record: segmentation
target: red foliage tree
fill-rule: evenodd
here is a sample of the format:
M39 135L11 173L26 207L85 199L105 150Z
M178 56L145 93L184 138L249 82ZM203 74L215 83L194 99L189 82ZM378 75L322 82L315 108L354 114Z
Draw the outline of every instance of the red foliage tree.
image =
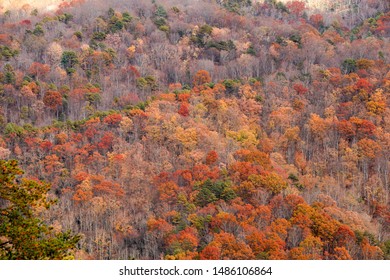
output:
M113 113L115 114L111 114L104 118L103 122L109 125L110 125L114 126L119 124L122 120L122 115L118 113Z
M46 92L43 99L44 104L48 107L53 110L56 110L61 104L62 106L62 97L60 93L56 91L52 91L50 90Z
M178 113L182 116L186 117L189 116L189 104L186 102L182 102L180 105L180 107L178 111Z
M303 95L309 92L308 88L307 88L303 85L299 83L300 84L295 84L293 85L293 89L295 90L297 94L302 95Z
M50 70L50 66L46 64L42 64L38 62L33 62L30 67L28 71L29 74L37 78L45 76Z
M200 253L200 259L203 260L219 260L221 255L221 251L219 247L211 245L207 245Z
M111 132L106 132L103 136L98 144L98 147L101 149L106 150L112 147L112 143L115 137L113 133Z
M216 151L211 151L207 154L206 159L206 163L207 165L211 165L215 163L218 159L218 155Z
M291 1L293 2L288 2L286 6L290 11L293 14L298 17L300 17L302 15L305 8L305 3L302 1Z
M318 28L323 25L323 16L320 14L314 14L310 16L310 20L313 25Z
M242 241L238 241L234 235L226 232L222 232L214 235L214 240L209 244L219 248L220 252L220 259L241 260L247 260L254 259L254 255L250 247Z

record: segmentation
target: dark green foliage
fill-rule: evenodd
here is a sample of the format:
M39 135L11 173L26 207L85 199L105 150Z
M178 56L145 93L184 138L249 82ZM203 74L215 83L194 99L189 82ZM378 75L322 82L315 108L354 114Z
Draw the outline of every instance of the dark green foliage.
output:
M378 27L377 20L376 18L369 18L367 21L370 27L372 28L376 28Z
M291 173L290 173L288 177L288 179L289 179L294 183L298 182L299 180L297 176L295 174Z
M145 102L141 102L137 104L134 108L137 108L141 110L145 111L147 107L149 104L149 102L147 101Z
M157 8L154 14L155 17L166 18L168 17L167 13L163 6L159 5L158 7L157 5Z
M192 222L193 226L195 226L198 231L202 231L206 229L208 225L211 221L212 220L212 216L211 215L207 215L205 216L197 216L196 220L193 220Z
M224 7L228 10L232 12L239 13L242 8L251 6L252 5L252 1L250 0L228 0L222 2Z
M115 14L115 10L114 9L110 7L108 10L107 14L109 18L113 17Z
M33 81L33 78L27 75L23 77L23 85L25 85Z
M256 259L259 260L268 260L269 258L269 253L267 252L263 252L259 253L257 256L256 254Z
M76 31L75 33L74 31L74 36L76 36L79 41L82 41L83 35L81 31Z
M248 54L253 55L251 56L256 56L256 52L253 46L251 45L250 45L246 52Z
M345 74L348 74L356 71L357 69L357 67L356 60L352 59L347 59L343 61L342 65L342 69Z
M7 124L4 129L4 134L7 135L15 135L19 136L23 135L24 131L23 127L17 125L13 123L7 123Z
M59 259L72 258L71 253L80 239L78 235L72 235L70 231L64 232L56 233L36 215L35 208L40 207L48 208L56 201L47 200L46 195L50 188L50 185L32 180L22 179L16 179L24 173L18 166L17 161L13 160L8 161L0 160L0 198L3 202L0 214L0 236L2 241L0 243L0 259L9 259L13 260L18 259L32 260L39 259Z
M274 1L276 2L275 4L275 8L281 11L282 12L289 13L289 11L285 4L281 2L277 1L279 2Z
M370 245L377 246L379 245L379 242L372 233L370 233L367 231L361 232L363 231L356 230L354 232L356 239L357 243L360 244L361 244L365 237L366 238L367 238L369 242Z
M154 23L158 28L160 30L166 33L168 33L170 29L169 24L168 26L167 20L168 16L166 11L165 10L162 6L157 6L157 7L152 19Z
M223 85L224 85L226 89L226 93L229 94L233 94L237 93L238 89L241 84L241 82L237 80L227 79L223 81Z
M154 19L154 23L157 27L161 28L159 27L166 25L167 23L165 19L161 17L157 18Z
M206 44L206 48L215 48L221 51L222 50L226 51L230 51L235 49L235 46L232 40L227 40L229 41L217 41L219 42L213 41L209 42Z
M14 84L16 80L16 76L13 68L10 64L6 64L4 67L4 83L7 84Z
M153 91L157 89L158 87L155 77L149 75L149 76L137 78L136 80L136 84L139 89L145 90L149 90Z
M213 87L214 89L215 83L211 82L209 83L203 84L206 86L212 89Z
M289 38L289 39L299 45L297 46L300 48L302 47L301 40L302 39L300 34L296 33L294 34L292 34Z
M152 90L156 90L158 85L157 84L156 78L152 76L149 75L145 77L145 81L146 80L148 85Z
M79 62L77 55L74 51L64 51L61 58L61 63L64 68L67 72L68 76L69 75L75 72L75 70L74 68Z
M128 12L124 12L123 14L122 12L122 21L125 29L128 30L130 26L131 21L132 23L133 18Z
M141 77L137 79L136 82L137 87L141 89L145 89L147 86L147 82L145 78Z
M237 196L235 192L232 188L228 187L224 188L221 194L221 199L226 200L224 201L229 201L237 197Z
M18 50L14 50L11 48L10 48L7 46L0 45L0 60L5 59L3 60L8 61L13 57L14 57L19 54L19 52Z
M61 62L65 69L66 68L73 67L77 65L79 63L78 58L75 52L71 51L64 51L62 55Z
M255 100L257 101L255 102L261 103L265 100L264 99L261 95L256 95Z
M294 187L295 186L298 190L303 191L305 188L305 186L299 182L299 179L296 174L290 173L288 177L288 179L290 179Z
M118 17L114 16L112 16L109 22L109 26L108 28L111 33L115 33L122 30L124 27L124 23Z
M123 14L122 12L122 21L126 23L127 23L131 22L132 18L132 17L128 12L124 12Z
M202 207L206 206L208 204L222 199L226 201L230 201L236 197L236 194L231 187L231 183L227 181L219 181L213 182L208 178L204 183L199 186L199 192L196 197L196 204Z
M190 38L192 42L196 45L200 47L205 47L206 43L206 39L211 35L213 29L211 25L206 24L202 26L201 26L197 32L198 33Z
M207 24L206 24L202 26L201 26L198 33L203 34L211 35L211 34L213 30L212 26L211 26Z
M282 46L287 46L287 41L285 40L286 39L280 36L277 36L276 40L276 44L277 43Z
M208 188L206 187L207 188L202 188L199 192L196 197L196 204L202 207L203 207L210 203L214 202L218 200L214 193Z
M390 240L388 240L384 242L382 248L383 253L384 251L384 259L386 260L390 260Z
M36 25L36 26L32 33L36 36L44 36L44 31L41 25Z
M14 84L15 82L15 73L13 72L5 72L4 81L5 84Z
M90 104L96 107L100 102L101 100L101 95L98 93L87 93L85 96L85 97Z
M93 39L91 39L89 43L89 47L94 50L97 50L99 48L103 49L105 48L101 48L103 44L104 43L99 43L99 42Z
M71 21L73 19L73 15L66 13L63 14L58 16L58 20L66 24L68 24L70 20Z
M94 32L92 35L92 39L94 40L101 41L105 40L106 36L106 33L102 32Z
M187 90L187 91L191 90L191 86L187 84L185 84L182 86L182 90Z

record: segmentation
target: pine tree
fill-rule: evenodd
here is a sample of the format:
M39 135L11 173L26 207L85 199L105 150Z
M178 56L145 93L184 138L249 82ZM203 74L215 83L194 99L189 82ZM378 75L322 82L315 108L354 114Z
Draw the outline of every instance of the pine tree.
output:
M42 221L37 213L38 209L47 209L56 201L47 199L47 194L50 188L49 184L19 177L24 173L19 167L16 160L5 161L1 159L0 164L0 259L24 259L28 260L43 259L61 259L72 258L72 249L74 249L80 238L78 235L73 235L70 231L55 233L53 228Z

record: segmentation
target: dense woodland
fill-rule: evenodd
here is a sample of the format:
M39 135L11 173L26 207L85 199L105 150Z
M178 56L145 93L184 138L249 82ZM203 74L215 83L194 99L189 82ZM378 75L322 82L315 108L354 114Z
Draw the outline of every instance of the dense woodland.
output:
M45 221L60 240L70 240L78 246L72 251L77 259L390 259L390 9L388 1L362 0L349 5L319 9L318 1L251 1L237 0L215 1L166 0L146 1L73 1L63 2L54 11L44 11L25 4L21 9L1 11L0 20L0 131L1 187L13 185L4 172L15 172L16 159L30 185L51 184L48 197L40 193L39 199L58 200L48 211L38 210L36 202L30 207ZM6 234L12 227L12 218L5 224L4 211L0 217L0 255L10 238ZM13 202L0 191L0 207L10 206ZM48 258L70 258L66 252ZM68 230L78 235L72 239Z

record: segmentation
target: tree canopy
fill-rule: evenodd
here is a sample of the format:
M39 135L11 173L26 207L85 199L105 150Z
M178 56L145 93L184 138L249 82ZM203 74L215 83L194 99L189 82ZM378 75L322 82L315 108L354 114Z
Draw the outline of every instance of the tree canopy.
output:
M55 232L53 228L46 223L39 217L38 213L50 207L55 202L47 198L50 185L45 183L20 177L24 172L18 168L17 161L13 160L8 161L0 160L0 259L26 259L30 260L39 259L63 259L72 257L72 249L74 249L80 238L78 235L72 235L71 231L61 232Z

